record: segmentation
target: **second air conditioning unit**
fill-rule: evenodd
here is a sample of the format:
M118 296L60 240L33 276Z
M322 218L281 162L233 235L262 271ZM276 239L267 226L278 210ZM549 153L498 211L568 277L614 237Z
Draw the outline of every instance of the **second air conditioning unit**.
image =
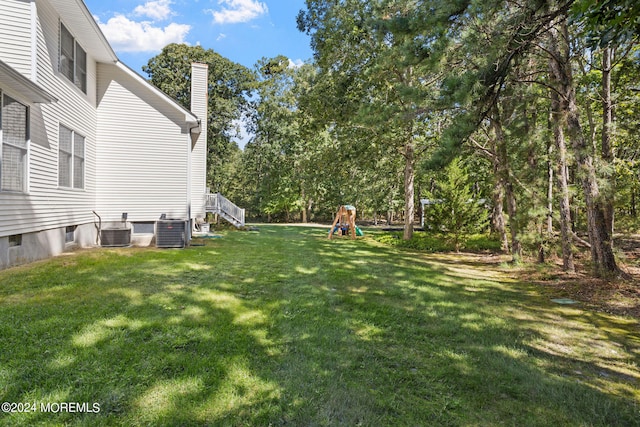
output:
M186 240L186 226L187 222L185 220L177 219L164 219L162 220L158 220L156 224L156 246L159 248L184 248Z

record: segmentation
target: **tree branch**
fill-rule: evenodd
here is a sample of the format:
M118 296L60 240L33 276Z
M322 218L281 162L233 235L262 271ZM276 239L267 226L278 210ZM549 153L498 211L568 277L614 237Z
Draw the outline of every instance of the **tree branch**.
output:
M482 153L491 159L495 158L495 153L488 149L484 146L478 142L471 136L469 136L468 140Z

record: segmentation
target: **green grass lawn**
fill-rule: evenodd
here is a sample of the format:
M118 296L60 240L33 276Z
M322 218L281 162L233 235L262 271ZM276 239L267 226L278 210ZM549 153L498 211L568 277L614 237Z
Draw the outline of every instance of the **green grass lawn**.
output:
M483 262L483 256L428 254L388 247L370 238L326 240L327 229L296 227L262 226L258 232L227 232L224 236L184 250L129 249L90 250L0 272L0 402L36 403L36 412L0 414L0 425L167 425L426 426L467 425L640 426L640 341L637 321L553 303L543 289L511 279L508 272ZM99 413L43 412L40 405L67 402L98 404Z

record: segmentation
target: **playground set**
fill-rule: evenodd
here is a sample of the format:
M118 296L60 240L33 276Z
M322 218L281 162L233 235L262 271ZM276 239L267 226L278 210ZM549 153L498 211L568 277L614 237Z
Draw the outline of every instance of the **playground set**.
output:
M336 232L339 235L350 235L353 240L358 236L363 236L363 233L360 228L356 226L355 222L356 216L356 208L351 205L341 205L339 208L328 235L330 240Z

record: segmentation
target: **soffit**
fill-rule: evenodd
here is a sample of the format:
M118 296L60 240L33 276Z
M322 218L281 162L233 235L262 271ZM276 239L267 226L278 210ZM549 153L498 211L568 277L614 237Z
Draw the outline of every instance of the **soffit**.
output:
M26 98L31 102L38 103L45 103L56 102L57 99L37 84L30 80L7 64L0 60L0 84L5 85Z
M47 0L59 14L63 22L77 39L81 46L98 62L115 62L118 58L90 12L82 0Z

